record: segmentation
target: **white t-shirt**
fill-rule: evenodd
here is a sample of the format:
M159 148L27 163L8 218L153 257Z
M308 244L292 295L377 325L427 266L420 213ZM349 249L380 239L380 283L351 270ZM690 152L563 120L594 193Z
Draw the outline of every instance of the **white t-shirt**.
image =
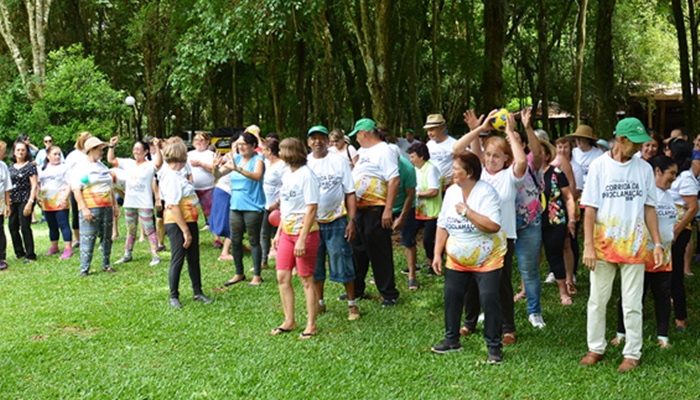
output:
M465 202L462 190L458 185L451 185L445 193L442 208L437 221L437 226L446 229L449 235L446 245L447 261L447 268L461 271L478 269L484 272L501 268L507 248L506 240L503 229L494 234L482 232L467 218L457 213L456 205L461 202ZM502 221L501 216L500 197L496 190L489 184L481 180L476 182L466 202L470 209L485 216L493 222L500 225Z
M307 158L307 166L311 169L318 179L320 187L320 199L318 204L317 221L320 223L330 223L347 214L346 209L344 205L345 195L350 194L355 192L355 187L350 167L344 158L334 153L328 153L324 158L315 158L313 154L309 154Z
M524 184L526 178L525 174L519 178L515 177L514 166L512 166L503 169L495 174L490 174L486 168L482 168L481 179L492 185L499 195L501 199L501 226L508 239L517 239L516 220L516 203L515 199L519 187Z
M409 159L409 153L406 151L414 144L419 143L419 141L415 139L411 142L410 142L405 138L398 138L397 142L397 146L398 146L401 152L401 156L406 157L404 158Z
M113 178L109 170L101 161L91 162L86 159L77 166L75 171L71 174L71 179L70 183L73 190L79 189L82 193L82 196L88 208L99 208L112 206Z
M593 161L605 153L597 147L592 147L588 152L584 152L579 148L577 147L572 150L572 161L578 164L582 170L581 188L585 188L587 177L589 171L590 165ZM577 178L577 189L579 188L578 177Z
M673 182L671 187L668 191L677 207L679 220L683 219L687 210L687 206L682 196L697 196L700 190L700 186L695 176L693 176L692 170L689 169L680 173L675 181Z
M125 171L125 196L123 208L149 209L153 209L153 192L152 188L154 176L156 171L154 162L150 161L146 161L138 165L134 159L122 158L117 158L117 164L118 168Z
M280 192L280 199L281 225L283 232L289 235L297 235L301 232L303 225L304 217L307 211L307 205L312 204L318 204L320 196L319 183L318 179L308 166L303 166L292 172L290 168L283 174L283 182ZM313 231L318 229L318 225L315 222L309 231Z
M453 148L457 140L452 137L448 136L445 140L439 143L434 140L427 141L427 146L429 151L431 164L432 163L437 166L440 171L442 188L448 186L452 183L452 174L453 156L454 152Z
M582 191L583 189L583 182L584 178L583 174L583 170L580 165L576 162L572 160L570 161L572 168L573 172L576 183L576 189Z
M581 205L597 208L594 239L598 258L613 263L642 264L646 263L644 251L647 246L647 229L644 216L645 205L656 207L656 189L654 175L651 165L639 158L633 157L625 163L618 162L607 153L591 163L586 185L582 194Z
M190 164L195 190L204 190L213 188L215 185L215 179L212 173L199 166L193 166ZM188 151L188 164L193 160L208 164L212 164L215 153L210 150L207 150L200 152L196 150Z
M187 180L188 176L192 175L192 171L191 167L189 163L185 163L183 168L178 171L174 171L169 165L169 164L164 162L161 167L156 173L159 183L159 190L160 198L164 200L164 193L163 189L160 184L161 181L166 178L167 175L171 173L175 173L179 175Z
M355 184L358 207L381 206L386 205L386 199L388 192L388 181L393 178L399 176L398 161L398 155L384 142L380 142L369 148L361 148L358 153L358 160L352 173Z
M64 209L68 209L70 202L66 202L66 206L62 207L59 206L62 200L68 199L67 192L69 185L67 178L68 174L66 164L53 165L49 164L44 168L38 168L38 179L40 186L40 191L39 196L42 201L42 208L46 211L55 211Z
M334 146L329 147L328 151L338 154L348 161L348 164L352 167L352 160L358 153L354 146L346 143L346 147L342 151Z
M66 165L68 173L67 179L69 183L73 181L73 174L76 170L76 166L87 160L87 155L81 151L76 149L69 153L65 160Z
M165 173L160 180L159 187L162 193L162 199L166 205L178 205L185 223L197 222L198 218L198 198L195 192L193 183L188 180L185 173L177 173L185 170L184 168L177 172L168 167L168 172ZM167 224L176 223L170 210L167 207L164 211L164 222Z
M658 221L658 225L660 237L664 250L664 261L659 269L654 270L653 259L653 250L655 246L650 237L647 238L648 242L647 249L651 254L647 256L649 260L647 263L647 271L653 272L654 271L660 272L671 271L671 249L674 236L674 226L679 221L678 212L673 199L669 191L665 191L657 187L656 192L657 202L655 207Z
M265 169L263 181L263 193L264 191L266 201L265 208L268 209L280 198L280 190L282 186L282 177L288 169L287 165L282 160L278 160L275 164L270 165L269 160L265 160Z
M14 187L11 181L9 170L7 166L4 162L0 161L0 214L4 214L6 205L5 202L5 192L9 191Z

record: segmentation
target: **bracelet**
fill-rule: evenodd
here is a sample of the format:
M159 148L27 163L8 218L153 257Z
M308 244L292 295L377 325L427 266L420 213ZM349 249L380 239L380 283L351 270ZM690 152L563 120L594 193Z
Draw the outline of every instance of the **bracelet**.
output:
M655 247L661 247L663 250L663 245L660 243L655 243Z
M111 148L115 148L115 146L113 145L109 145L106 147Z
M467 217L467 213L469 210L470 209L468 205L466 205L466 206L462 213L461 214L462 216L466 218Z

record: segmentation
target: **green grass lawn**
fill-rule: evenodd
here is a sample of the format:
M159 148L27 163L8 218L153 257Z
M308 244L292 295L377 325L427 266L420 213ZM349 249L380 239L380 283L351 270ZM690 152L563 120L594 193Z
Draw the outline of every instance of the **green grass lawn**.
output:
M219 262L209 234L202 234L202 277L205 294L216 300L210 306L193 302L189 276L183 271L181 290L182 310L169 308L167 274L170 253L163 253L163 263L150 268L146 243L136 243L135 262L117 267L117 274L102 273L97 256L90 277L80 279L78 255L69 260L42 256L48 249L47 225L33 225L40 261L26 265L15 261L11 243L8 247L9 270L0 273L0 399L102 398L145 399L232 398L278 399L315 398L337 399L450 398L578 399L583 398L696 398L700 392L700 336L698 332L698 278L687 279L690 319L687 333L671 332L672 349L657 349L652 300L646 302L642 367L625 375L615 372L622 359L621 349L610 348L601 364L584 369L577 364L586 351L586 302L588 293L587 272L579 273L579 290L572 307L562 308L555 285L543 285L543 314L548 327L538 331L528 323L524 301L516 304L517 345L506 347L502 366L485 365L486 348L480 332L462 341L465 351L444 355L431 354L429 348L443 339L442 278L419 275L420 291L408 292L406 277L397 271L406 267L401 249L395 251L396 275L401 296L397 307L382 309L375 287L369 286L368 293L376 299L360 301L362 320L347 322L347 303L336 300L343 286L329 282L326 286L328 312L318 317L319 336L303 341L296 339L306 321L301 282L295 277L298 332L272 337L268 332L284 321L273 269L263 271L264 284L254 289L242 283L223 290L223 283L234 274L233 262ZM608 337L613 338L616 314L612 300L608 311ZM123 252L124 238L115 242L112 260L118 259ZM247 254L246 270L252 265Z

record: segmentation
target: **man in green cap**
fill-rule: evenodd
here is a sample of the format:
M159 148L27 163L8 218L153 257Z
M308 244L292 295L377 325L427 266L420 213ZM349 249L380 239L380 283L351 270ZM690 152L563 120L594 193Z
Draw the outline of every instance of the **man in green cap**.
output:
M605 327L606 306L611 295L616 272L619 268L621 276L621 291L626 339L623 351L624 359L617 371L625 372L637 367L640 363L642 342L642 300L645 265L648 255L648 248L653 248L653 258L657 267L661 265L664 253L659 233L656 211L656 190L653 170L647 162L634 156L644 142L651 140L641 122L635 118L625 118L618 123L616 129L617 142L612 151L604 154L591 163L580 205L585 206L583 263L590 269L590 294L587 311L587 339L589 351L581 360L580 365L592 365L602 359L606 348Z
M348 320L356 320L361 317L354 293L355 272L352 256L352 242L355 236L356 204L355 187L350 166L346 158L337 153L329 153L329 131L323 126L314 126L307 133L307 143L312 152L307 157L308 165L319 180L320 194L317 216L320 238L314 274L315 288L319 303L319 312L324 312L326 308L324 297L324 285L326 278L326 254L328 255L330 280L344 285L348 299Z
M356 136L361 148L358 152L358 160L353 170L357 201L356 238L353 242L353 256L355 263L355 297L359 298L365 295L365 278L371 261L377 288L384 299L382 306L394 306L399 296L395 283L393 253L391 238L393 221L392 208L397 195L399 183L398 157L382 139L373 120L364 118L357 121L353 130L348 136Z

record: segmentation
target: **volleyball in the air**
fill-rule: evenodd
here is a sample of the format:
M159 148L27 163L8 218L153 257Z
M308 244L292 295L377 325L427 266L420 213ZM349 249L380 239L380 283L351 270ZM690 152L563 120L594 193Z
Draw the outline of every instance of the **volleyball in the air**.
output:
M505 132L507 120L509 114L508 110L504 108L500 108L495 115L491 120L491 124L494 129L501 132Z

